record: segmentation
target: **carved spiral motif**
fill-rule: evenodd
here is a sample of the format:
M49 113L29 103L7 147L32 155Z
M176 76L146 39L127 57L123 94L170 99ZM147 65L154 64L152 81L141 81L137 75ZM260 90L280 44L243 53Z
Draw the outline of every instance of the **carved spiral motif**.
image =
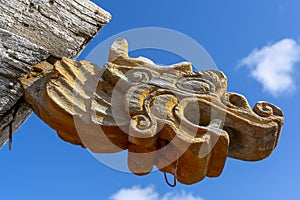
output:
M132 136L138 138L150 138L156 135L157 129L156 131L157 127L155 121L152 120L149 116L143 115L136 115L132 117L130 124L130 129L129 133L131 137Z
M262 117L269 117L273 115L279 117L283 117L283 113L282 112L279 108L272 104L265 102L259 102L254 106L253 110L255 113Z
M151 126L151 122L149 118L144 115L137 115L132 118L132 119L134 123L134 124L138 129L143 130L144 130L150 127Z

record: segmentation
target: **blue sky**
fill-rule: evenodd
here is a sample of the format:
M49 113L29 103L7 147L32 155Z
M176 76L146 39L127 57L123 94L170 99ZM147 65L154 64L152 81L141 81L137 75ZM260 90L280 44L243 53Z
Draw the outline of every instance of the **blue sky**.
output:
M192 38L202 45L214 60L219 69L228 76L228 91L238 92L246 96L251 106L261 100L269 101L280 107L285 115L285 122L279 144L271 156L263 161L250 163L227 158L225 167L221 176L213 179L207 178L200 183L188 186L179 184L175 188L171 188L166 185L162 173L154 172L146 176L140 177L132 174L120 172L105 166L98 161L86 150L61 141L53 131L33 114L14 136L13 152L9 152L7 144L0 152L1 172L0 190L2 199L27 200L41 199L45 200L60 199L117 200L121 199L172 200L180 199L197 200L203 199L208 200L228 199L232 200L269 199L275 200L288 199L299 199L300 171L299 145L300 137L298 130L300 108L299 103L300 97L299 93L300 25L300 2L296 0L266 0L240 1L236 0L220 1L213 0L209 1L192 0L183 2L178 0L152 1L141 1L135 0L127 1L107 0L105 1L93 1L113 14L113 19L88 46L78 58L83 59L102 41L116 34L129 29L144 27L162 27L178 31ZM179 57L160 51L139 50L130 54L133 56L144 55L161 64L168 64L180 61Z

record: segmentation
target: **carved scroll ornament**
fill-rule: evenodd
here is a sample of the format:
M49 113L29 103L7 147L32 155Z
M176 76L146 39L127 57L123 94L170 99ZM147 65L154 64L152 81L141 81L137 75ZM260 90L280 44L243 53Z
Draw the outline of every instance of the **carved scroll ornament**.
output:
M26 100L38 116L56 131L62 139L73 144L80 145L98 153L110 153L122 151L128 149L128 165L130 170L137 175L144 175L152 171L153 166L157 167L160 171L173 174L178 181L184 184L191 184L196 183L206 177L216 177L220 175L223 169L227 156L246 161L256 161L268 157L276 146L284 119L283 114L279 108L267 102L258 102L252 110L246 99L242 95L226 91L227 79L222 72L214 70L192 71L192 65L186 62L168 66L158 66L148 59L142 57L136 58L129 58L127 42L123 39L117 39L111 48L108 62L101 68L94 64L84 61L76 62L66 58L57 61L53 64L42 62L34 66L35 70L22 79L20 83L24 86Z

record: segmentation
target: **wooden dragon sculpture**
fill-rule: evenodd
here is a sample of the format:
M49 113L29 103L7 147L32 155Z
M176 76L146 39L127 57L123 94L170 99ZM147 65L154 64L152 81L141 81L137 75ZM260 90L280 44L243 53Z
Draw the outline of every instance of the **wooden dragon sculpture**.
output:
M152 171L153 166L157 167L161 172L173 174L178 181L184 184L191 184L196 183L206 177L216 177L221 174L227 157L248 161L255 161L263 159L269 156L277 144L284 118L282 112L278 107L266 102L258 102L252 110L246 99L242 95L226 91L227 79L222 72L214 70L192 71L192 65L186 62L168 66L158 66L148 59L143 57L135 58L128 57L128 45L124 39L118 39L111 45L109 60L102 69L93 63L82 61L77 62L66 58L59 59L54 63L42 62L34 66L34 71L20 80L25 92L25 99L39 117L56 131L63 140L87 148L96 153L113 153L128 149L128 165L130 170L137 175L144 175Z

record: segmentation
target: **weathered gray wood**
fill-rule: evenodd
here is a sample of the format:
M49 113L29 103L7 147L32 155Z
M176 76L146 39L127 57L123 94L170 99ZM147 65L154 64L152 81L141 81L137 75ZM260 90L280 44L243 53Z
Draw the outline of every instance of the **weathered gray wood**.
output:
M100 28L110 20L110 14L87 0L16 0L0 0L0 27L27 39L36 44L42 46L46 49L53 55L60 57L65 56L71 58L75 58L78 53L82 48L82 46L89 42L92 37L98 32Z
M27 73L31 71L32 65L42 60L45 60L50 54L43 48L32 43L26 39L20 37L2 29L0 29L0 146L2 146L7 140L9 133L9 126L12 126L13 131L17 130L18 128L25 120L31 113L30 109L26 104L22 102L23 90L18 81L18 78L23 76Z
M32 65L36 64L46 59L50 56L75 58L78 54L85 46L111 18L110 14L88 0L0 0L0 147L8 140L9 130L11 126L14 133L30 114L31 110L22 98L23 94L23 90L17 79L32 71Z

